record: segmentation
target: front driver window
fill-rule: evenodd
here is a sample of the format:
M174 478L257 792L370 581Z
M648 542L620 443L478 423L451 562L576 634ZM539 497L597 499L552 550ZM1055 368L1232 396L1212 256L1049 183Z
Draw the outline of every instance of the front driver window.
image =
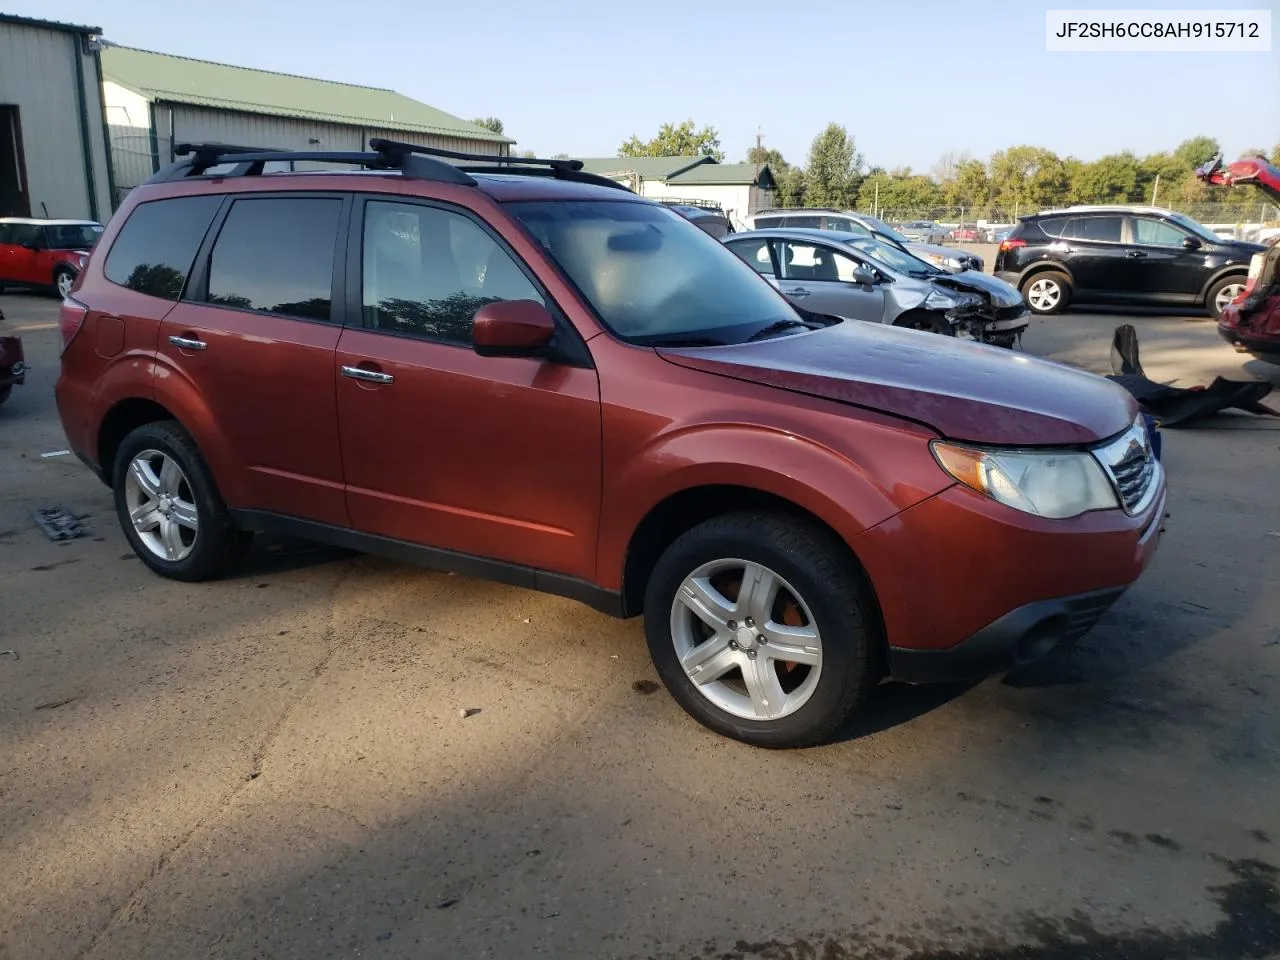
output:
M1181 245L1186 236L1182 231L1161 220L1153 218L1140 217L1134 219L1135 240L1138 244L1145 245L1175 247Z
M480 306L500 300L531 300L545 305L544 299L514 260L487 232L467 216L433 207L371 200L365 207L363 263L363 308L366 324L376 329L470 347L472 319Z
M772 276L774 271L768 247L769 241L765 239L754 239L734 242L727 244L730 250L759 273L766 276Z

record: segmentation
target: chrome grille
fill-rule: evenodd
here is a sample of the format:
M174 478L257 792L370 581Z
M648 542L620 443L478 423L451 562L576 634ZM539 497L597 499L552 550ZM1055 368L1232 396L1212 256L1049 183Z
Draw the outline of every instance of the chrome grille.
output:
M1137 514L1146 509L1157 490L1160 466L1153 454L1148 433L1140 416L1122 435L1095 449L1095 455L1108 474L1127 512Z

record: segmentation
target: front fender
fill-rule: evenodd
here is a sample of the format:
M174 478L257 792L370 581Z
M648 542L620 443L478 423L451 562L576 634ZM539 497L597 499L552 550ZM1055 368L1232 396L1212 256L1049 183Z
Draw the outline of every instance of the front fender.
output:
M751 424L723 424L686 427L660 435L613 473L603 497L598 565L601 587L621 589L628 547L635 531L654 508L671 496L700 487L724 485L751 489L787 500L819 518L846 541L951 484L934 462L927 449L929 435L909 429L895 429L863 422L851 452L843 452L790 431Z

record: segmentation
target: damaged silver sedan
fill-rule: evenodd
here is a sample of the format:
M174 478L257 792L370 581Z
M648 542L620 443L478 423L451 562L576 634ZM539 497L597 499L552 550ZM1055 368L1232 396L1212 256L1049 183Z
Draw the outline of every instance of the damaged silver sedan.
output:
M896 247L870 237L799 228L777 228L734 234L723 239L733 252L777 286L790 301L808 312L911 328L1012 348L1029 324L1029 313L1018 291L1005 282L973 270L951 274Z

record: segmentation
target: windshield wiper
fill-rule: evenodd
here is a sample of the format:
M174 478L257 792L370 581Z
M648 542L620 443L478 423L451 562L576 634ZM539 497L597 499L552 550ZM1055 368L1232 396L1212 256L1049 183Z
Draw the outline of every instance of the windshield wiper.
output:
M745 342L753 342L767 337L773 334L795 327L802 327L806 329L815 329L808 324L796 319L784 318L769 324L753 333Z
M672 336L667 338L659 337L645 340L643 345L650 347L698 347L721 346L727 345L727 341L709 337L690 337Z

